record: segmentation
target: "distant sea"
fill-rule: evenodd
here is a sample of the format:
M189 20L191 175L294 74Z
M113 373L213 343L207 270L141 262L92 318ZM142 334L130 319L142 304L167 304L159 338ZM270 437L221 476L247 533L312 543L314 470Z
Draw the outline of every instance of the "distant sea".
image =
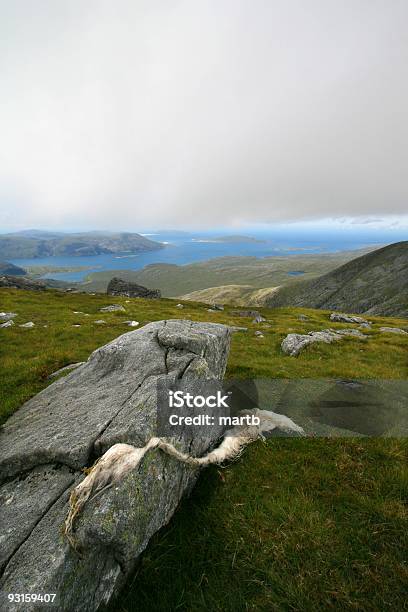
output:
M21 267L32 266L54 266L71 268L75 267L86 266L86 270L44 274L44 278L52 278L70 282L83 280L89 273L107 270L138 270L149 264L161 263L182 265L224 256L253 256L257 257L282 256L293 254L320 253L357 249L377 244L381 245L398 240L386 235L360 234L337 232L330 235L326 232L306 233L288 233L281 232L262 234L247 231L246 235L254 237L259 241L225 242L214 242L215 234L170 232L143 234L153 240L164 243L164 248L155 251L136 253L123 253L78 257L63 256L10 260Z

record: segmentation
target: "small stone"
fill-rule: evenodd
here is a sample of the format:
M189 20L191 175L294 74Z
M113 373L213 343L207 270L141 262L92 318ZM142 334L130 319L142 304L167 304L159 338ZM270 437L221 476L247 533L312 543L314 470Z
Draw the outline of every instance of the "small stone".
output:
M239 332L244 332L248 331L248 328L246 327L233 326L229 326L229 328L232 333Z
M77 328L82 326L79 324L73 324L72 327L76 327Z
M130 327L137 327L139 324L139 322L134 320L131 320L123 322Z
M4 323L0 324L0 328L5 328L10 327L14 325L14 321L13 320L9 320Z
M224 311L224 306L220 304L213 304L212 308L217 311Z
M7 312L0 312L0 320L7 321L14 318L18 316L17 313Z
M253 319L253 323L258 324L264 322L266 322L266 320L263 316L259 314Z
M106 306L101 308L100 311L101 312L111 312L120 311L124 312L125 310L125 308L121 305L117 304L113 304L113 305Z
M107 323L103 320L98 320L94 321L94 323L99 325L104 324L105 324Z
M306 316L308 315L301 314L297 316L298 320L302 321L306 321L310 320L310 317Z
M28 322L24 324L20 324L19 327L24 328L31 328L35 326L35 325L32 321Z
M255 336L256 336L260 338L264 338L264 336L262 332L258 330L259 331L255 331Z
M184 305L180 303L176 305L176 307L181 309L184 308Z

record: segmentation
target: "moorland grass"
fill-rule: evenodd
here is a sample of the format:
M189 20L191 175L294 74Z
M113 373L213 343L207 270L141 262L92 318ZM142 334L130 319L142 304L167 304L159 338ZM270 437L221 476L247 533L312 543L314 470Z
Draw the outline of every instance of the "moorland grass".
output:
M133 577L111 610L135 611L140 610L244 610L402 610L406 603L404 586L407 576L404 560L406 549L407 441L399 439L273 439L250 446L240 461L224 468L207 468L191 496L184 501L169 526L154 536ZM70 294L53 291L33 292L0 289L0 310L17 312L16 326L0 330L0 416L3 421L26 400L49 384L49 374L69 363L85 360L93 350L128 330L122 321L133 318L141 323L168 318L184 318L248 326L248 332L234 333L227 373L231 377L317 378L321 377L406 379L408 371L406 337L378 332L381 325L405 327L406 321L371 316L374 325L367 341L348 338L332 345L314 344L295 359L281 353L280 344L287 333L351 326L329 323L327 311L285 308L271 310L261 309L270 326L263 329L264 338L255 337L254 331L264 326L233 316L231 308L211 314L204 305L187 302L181 311L174 301L113 298L103 295ZM127 312L99 313L101 306L122 302ZM37 324L30 330L17 326L30 320ZM308 321L298 320L299 313L308 314ZM97 319L105 319L106 325L94 324Z

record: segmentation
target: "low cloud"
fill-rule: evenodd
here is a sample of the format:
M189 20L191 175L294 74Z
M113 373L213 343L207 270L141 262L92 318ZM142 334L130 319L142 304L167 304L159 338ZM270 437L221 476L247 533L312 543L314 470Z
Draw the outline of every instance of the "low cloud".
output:
M0 1L0 69L2 89L0 104L0 227L31 226L122 228L231 225L310 220L331 216L368 218L364 223L374 223L384 216L404 214L408 195L406 145L408 138L407 35L408 5L405 0L345 0L242 1L112 2L101 0L32 3Z

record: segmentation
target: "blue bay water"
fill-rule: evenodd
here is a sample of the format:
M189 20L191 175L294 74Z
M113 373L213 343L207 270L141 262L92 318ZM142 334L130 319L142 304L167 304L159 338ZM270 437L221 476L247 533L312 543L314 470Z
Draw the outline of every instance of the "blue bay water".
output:
M74 257L64 256L9 260L20 266L43 266L76 267L85 266L87 270L49 273L45 277L71 282L84 280L89 273L107 270L138 270L149 264L163 263L180 265L227 256L253 256L257 257L286 256L292 254L321 253L361 248L370 244L381 244L381 236L376 236L374 241L372 236L357 235L353 236L335 233L331 236L317 232L313 235L307 234L288 234L282 233L256 234L250 233L261 242L214 242L214 234L202 234L184 233L179 235L171 233L149 234L148 238L165 244L163 249L148 252L134 253L124 253ZM298 268L294 268L293 274L301 272Z

